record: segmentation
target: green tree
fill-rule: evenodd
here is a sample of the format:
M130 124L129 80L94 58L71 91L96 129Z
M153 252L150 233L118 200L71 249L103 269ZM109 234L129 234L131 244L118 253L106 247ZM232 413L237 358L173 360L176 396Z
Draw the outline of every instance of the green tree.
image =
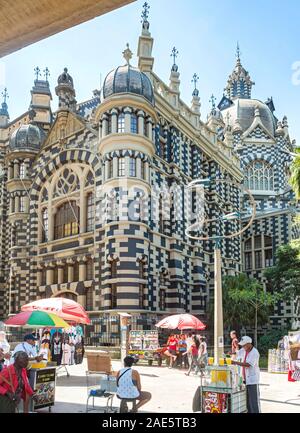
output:
M292 164L291 168L291 172L290 183L296 195L296 199L300 199L300 151L299 149L295 152L299 153L299 156L296 157Z
M295 241L282 246L277 249L275 257L276 257L275 266L266 270L265 275L271 287L273 292L282 292L282 299L289 300L300 296L300 245L299 241Z

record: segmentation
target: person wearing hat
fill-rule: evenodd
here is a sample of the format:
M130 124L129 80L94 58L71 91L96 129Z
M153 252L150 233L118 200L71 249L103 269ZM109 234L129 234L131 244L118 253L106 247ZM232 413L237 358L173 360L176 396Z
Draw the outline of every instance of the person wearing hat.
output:
M260 413L260 407L259 384L260 379L259 358L260 356L258 351L252 344L252 339L248 336L244 336L238 344L242 347L238 353L238 357L241 361L232 360L232 365L237 365L242 367L243 380L246 385L247 395L247 407L248 413Z
M14 350L12 354L11 363L14 363L14 358L16 353L21 351L27 353L29 359L27 360L31 361L35 361L39 362L43 359L43 355L38 355L37 352L35 345L35 341L38 339L32 334L26 334L23 339L23 342L17 345Z

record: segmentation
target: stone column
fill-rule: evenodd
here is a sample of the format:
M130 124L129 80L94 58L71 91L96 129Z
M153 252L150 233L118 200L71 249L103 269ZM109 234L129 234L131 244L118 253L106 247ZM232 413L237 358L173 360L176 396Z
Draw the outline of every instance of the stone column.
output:
M130 171L129 166L130 162L130 158L129 156L125 156L125 177L129 177L130 176L130 172L128 171Z
M16 214L18 212L20 212L20 199L19 195L16 195L15 198L15 210Z
M86 279L86 266L87 258L85 257L83 257L79 259L79 281L85 281Z
M144 112L140 110L137 114L138 118L138 134L144 136L144 128L145 116Z
M14 177L15 179L19 178L19 162L18 160L14 160L13 165L14 163Z
M42 268L40 265L37 269L37 288L39 288L42 284Z
M46 285L52 285L53 283L54 278L54 274L53 263L48 263L46 266Z
M132 109L130 107L126 107L124 110L125 120L125 133L127 133L127 134L131 133L131 117Z
M11 215L14 211L14 198L12 193L10 194L9 207L9 212Z
M99 123L99 129L98 134L99 142L102 138L102 120L100 120Z
M14 175L14 166L13 161L9 161L8 174L8 180L9 180L13 179Z
M86 204L87 196L83 189L83 187L82 185L80 192L80 201L79 205L80 211L80 222L79 220L80 226L80 232L81 234L86 232L86 216L87 218L86 211Z
M139 158L136 158L136 172L137 178L142 178L142 169L141 167L142 163L141 158L137 157Z
M69 283L73 282L74 278L74 270L73 266L74 264L73 259L69 259L67 260L68 270L68 283Z
M102 117L102 138L106 137L108 134L108 117L106 113L104 113Z
M54 239L54 224L56 211L56 207L52 209L52 202L48 202L48 220L49 230L48 237L49 241L53 241Z
M109 178L109 166L110 162L107 158L105 161L105 176L104 180L108 180Z
M148 117L147 122L147 131L149 140L153 141L153 132L152 134L153 128L153 123L151 117Z
M62 284L63 283L64 271L64 262L61 260L59 260L56 265L57 265L58 269L58 284Z
M149 163L147 160L144 164L146 165L144 165L145 169L145 178L146 182L150 183L150 168Z
M118 114L118 111L116 109L112 109L111 112L111 133L115 134L115 133L119 132L117 130Z
M118 176L118 159L117 157L113 157L112 164L113 162L113 178L119 177Z
M24 211L25 213L29 213L29 207L30 203L29 202L29 198L27 194L25 197L24 195Z

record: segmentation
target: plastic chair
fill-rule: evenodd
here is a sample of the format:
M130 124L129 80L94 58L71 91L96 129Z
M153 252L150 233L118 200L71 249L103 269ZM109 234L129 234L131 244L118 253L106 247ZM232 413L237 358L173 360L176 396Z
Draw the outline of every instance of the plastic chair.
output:
M121 400L120 406L119 413L127 413L129 412L127 403L132 403L132 408L131 412L137 413L136 405L137 405L136 399L122 398L121 399L118 395L117 397Z

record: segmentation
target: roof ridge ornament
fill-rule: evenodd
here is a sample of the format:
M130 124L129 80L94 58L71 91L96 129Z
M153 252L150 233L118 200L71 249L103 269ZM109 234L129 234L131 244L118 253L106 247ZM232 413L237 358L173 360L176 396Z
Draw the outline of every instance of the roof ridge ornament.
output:
M177 49L175 48L177 47L173 47L172 51L170 56L173 57L173 62L172 71L174 72L178 72L178 67L176 63L176 58L177 58L179 53Z
M124 57L126 61L128 66L130 65L130 60L132 59L133 55L133 54L129 47L129 43L126 44L127 48L123 51L123 57Z
M37 65L34 69L34 71L36 76L36 80L39 80L39 76L41 76L40 69Z
M47 81L48 83L48 77L50 76L50 72L47 66L43 71L46 83Z
M143 10L141 16L142 19L141 22L143 26L143 29L147 31L149 30L150 24L148 20L149 14L150 6L146 1L143 5Z
M191 82L194 83L194 90L192 94L192 96L197 97L199 96L199 90L197 88L197 84L199 80L199 77L195 72L192 78Z

